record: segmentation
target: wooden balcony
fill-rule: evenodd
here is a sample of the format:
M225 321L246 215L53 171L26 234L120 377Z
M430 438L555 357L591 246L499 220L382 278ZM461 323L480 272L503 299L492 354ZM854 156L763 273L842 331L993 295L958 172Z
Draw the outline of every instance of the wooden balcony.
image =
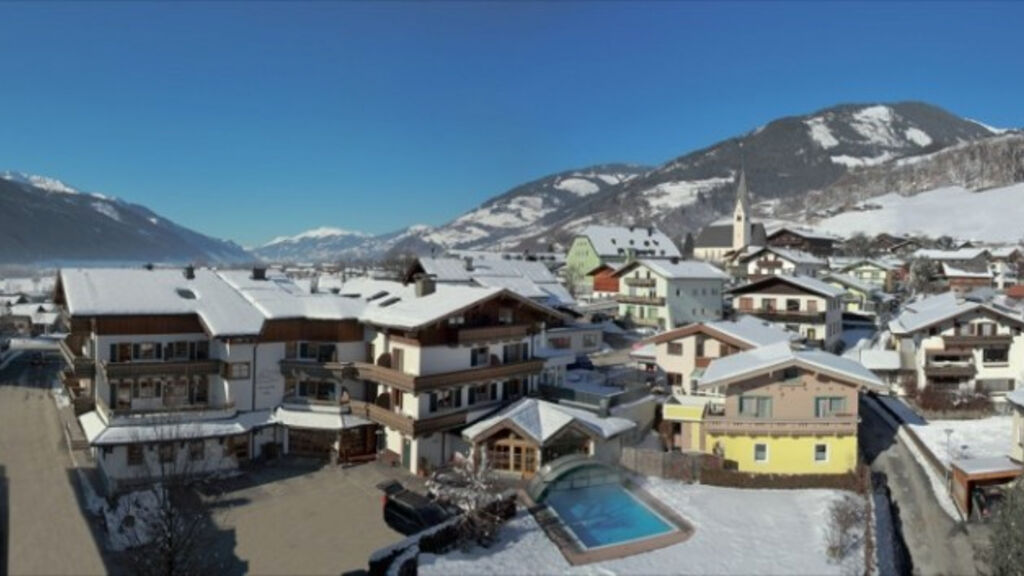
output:
M628 304L652 306L665 306L665 298L657 296L630 295L626 294L618 294L615 298L618 303L623 304Z
M65 341L59 341L59 348L69 370L71 371L74 378L91 379L95 377L95 362L90 358L76 354Z
M656 284L656 279L652 278L636 278L628 277L622 280L626 285L630 286L645 287L654 287Z
M765 320L773 322L790 323L801 323L826 324L826 313L819 311L795 310L756 308L739 309L739 311L743 313L755 315Z
M360 416L376 423L398 431L406 435L414 437L425 435L461 426L466 423L466 410L425 418L415 419L403 414L395 412L393 410L362 401L352 400L349 404L353 415Z
M184 403L178 404L165 402L163 406L143 408L113 408L101 397L97 394L96 403L98 408L110 417L128 417L167 416L178 414L183 417L194 418L201 414L207 419L230 417L236 413L235 403L231 401L217 404L209 403Z
M479 342L484 342L506 340L518 340L523 338L529 334L532 327L527 324L495 326L473 328L463 328L458 331L458 340L459 344L465 344Z
M717 416L707 416L704 421L707 433L712 434L737 435L777 435L794 436L817 435L848 435L857 433L858 419L854 416L841 416L826 418L793 420L779 419L763 419Z
M132 378L148 376L180 376L215 375L220 373L222 362L218 360L203 360L201 361L166 361L117 363L103 362L102 367L108 378Z
M946 378L962 378L966 379L973 378L976 374L976 367L972 364L967 364L959 363L951 364L926 364L924 370L926 377L931 378L935 377Z
M1012 343L1013 336L1006 334L999 334L997 335L959 335L943 336L944 344L946 348L968 348L1001 347L1009 347Z
M418 376L364 362L318 364L305 362L297 365L292 361L281 361L281 371L288 375L294 370L303 370L311 374L316 370L325 370L335 377L369 380L388 385L407 392L420 393L462 385L538 374L542 371L545 361L540 359L471 368L458 371Z

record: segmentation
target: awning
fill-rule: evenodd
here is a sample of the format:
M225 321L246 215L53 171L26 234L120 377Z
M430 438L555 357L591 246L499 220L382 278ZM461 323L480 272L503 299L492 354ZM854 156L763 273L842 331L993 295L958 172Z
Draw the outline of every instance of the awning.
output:
M152 420L143 425L108 426L94 410L78 417L87 438L91 445L100 446L190 440L231 436L248 432L256 428L274 424L272 412L268 410L242 413L230 418L215 420L206 420L168 419L157 423Z
M317 411L280 407L274 412L274 420L278 423L290 428L294 428L318 430L340 430L373 424L369 420L350 414L342 414L331 412Z

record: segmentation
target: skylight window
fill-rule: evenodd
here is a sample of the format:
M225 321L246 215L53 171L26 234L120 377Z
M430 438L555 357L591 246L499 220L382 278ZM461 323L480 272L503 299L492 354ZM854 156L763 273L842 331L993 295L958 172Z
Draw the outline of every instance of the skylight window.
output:
M193 290L186 288L178 288L176 291L179 297L189 300L196 300L197 296Z
M376 293L367 298L367 302L377 300L384 297L388 295L388 291L380 291Z

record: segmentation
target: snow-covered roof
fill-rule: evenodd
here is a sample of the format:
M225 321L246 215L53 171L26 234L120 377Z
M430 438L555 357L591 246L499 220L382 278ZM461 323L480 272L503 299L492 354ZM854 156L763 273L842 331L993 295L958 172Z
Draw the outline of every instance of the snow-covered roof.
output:
M954 250L926 249L920 249L914 252L913 256L916 258L925 258L937 261L954 261L973 260L988 253L987 249L983 248L962 248Z
M747 344L751 347L765 346L781 342L789 342L799 339L799 335L784 329L777 325L763 320L755 316L740 314L734 319L692 324L649 338L646 342L653 344L668 342L687 335L699 330L701 326L720 333L725 336Z
M1007 393L1005 397L1007 401L1021 408L1024 408L1024 388L1019 388L1011 392Z
M479 421L463 430L463 436L472 442L484 432L501 423L513 424L537 443L542 445L565 427L574 422L590 430L605 440L637 426L634 422L625 418L611 417L600 417L585 410L576 409L538 399L526 398L519 401L493 416Z
M639 259L619 269L614 275L619 276L626 274L631 270L638 266L646 267L659 276L666 279L718 279L725 280L730 277L718 268L704 261L672 259Z
M333 294L310 293L282 274L268 274L265 280L254 280L248 271L238 270L229 270L216 273L229 285L236 290L268 319L304 318L318 320L333 320L358 319L365 307L364 303L354 299L343 298Z
M812 292L827 297L838 297L845 293L845 290L839 288L815 278L804 275L776 275L749 283L731 290L734 292L747 291L756 292L757 287L775 282L784 282L807 291Z
M713 360L698 381L698 386L715 386L732 379L753 376L772 370L794 365L802 366L809 369L826 371L833 375L846 378L853 383L881 389L884 385L874 374L858 362L819 350L792 350L788 343L779 343L757 348Z
M1021 254L1021 247L1017 246L1001 246L989 249L989 252L992 258L997 259L1004 259L1009 258L1015 254Z
M90 444L97 446L171 441L230 436L245 433L253 429L273 424L274 420L270 410L244 412L230 418L211 420L195 420L177 419L168 417L164 423L155 423L151 419L144 425L109 426L95 410L78 416L85 435Z
M866 283L855 277L849 275L837 273L829 273L820 278L826 282L836 283L845 287L854 289L864 294L869 295L873 294L879 290L876 286Z
M47 275L38 277L18 277L0 278L0 294L23 294L33 296L37 296L52 295L56 280L56 275Z
M830 266L845 271L865 265L869 265L884 270L896 270L902 267L903 263L897 259L869 258L847 258L835 257L830 259Z
M1024 321L1019 309L1010 307L995 301L981 301L958 298L953 292L945 292L940 294L929 296L907 303L896 318L890 321L889 326L892 333L901 335L912 333L940 322L954 318L968 312L984 308L994 314L1019 322Z
M604 257L617 257L630 250L641 251L653 251L653 255L668 257L681 257L679 250L669 237L656 228L651 228L638 226L632 227L620 227L592 225L587 227L579 234L588 238L599 256Z
M950 278L966 278L989 279L993 278L992 272L987 269L980 271L967 270L965 269L955 267L946 262L942 262L942 272L945 277Z
M803 238L810 239L827 240L837 242L842 239L831 234L806 228L789 225L784 225L778 226L768 225L766 230L769 237L773 236L786 231Z
M256 335L260 333L265 316L211 269L195 269L193 279L187 279L181 269L162 269L94 268L90 269L66 269L61 271L60 279L69 313L73 316L136 315L166 315L197 314L212 336Z
M527 298L542 300L552 305L572 305L575 301L550 270L547 264L539 261L493 258L476 259L442 258L423 257L418 260L418 266L427 274L433 276L437 283L475 283L482 286L505 288Z
M887 371L894 371L901 369L901 358L899 352L892 350L861 349L859 358L861 364L870 370Z
M809 266L818 266L825 267L826 261L805 251L768 246L764 247L751 247L739 255L739 259L744 261L765 252L770 252L781 258L794 264Z
M341 414L333 409L319 409L315 406L311 406L307 409L302 409L298 407L279 406L274 413L274 422L293 428L320 430L340 430L372 424L369 420L350 414Z
M954 460L951 464L969 475L982 474L997 474L1001 473L1014 474L1019 474L1024 472L1024 467L1019 463L1015 462L1006 456L999 456L995 457L971 458Z

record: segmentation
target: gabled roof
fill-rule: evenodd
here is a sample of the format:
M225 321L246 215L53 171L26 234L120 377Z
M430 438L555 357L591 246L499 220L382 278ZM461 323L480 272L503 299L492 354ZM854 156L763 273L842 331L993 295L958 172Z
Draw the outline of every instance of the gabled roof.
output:
M1009 258L1015 255L1020 256L1022 253L1020 246L1002 246L988 250L992 258L1001 259Z
M537 261L494 258L474 259L443 258L421 257L410 269L405 278L407 282L411 281L416 273L421 272L433 276L437 283L452 283L475 284L480 286L506 288L524 297L543 300L550 305L572 305L576 302L545 263Z
M962 248L954 250L921 249L914 252L914 258L925 258L937 261L952 261L973 260L980 257L986 257L988 254L988 250L984 248Z
M829 273L822 276L821 280L828 282L834 282L846 287L854 289L867 295L870 295L880 291L878 287L861 281L860 279L845 274L833 273Z
M892 271L902 268L902 263L894 260L887 260L876 258L856 258L843 262L838 258L834 258L841 271L845 272L851 269L859 267L866 264L883 270Z
M463 436L472 442L483 438L484 433L501 429L502 425L510 424L537 443L541 445L568 426L575 424L594 435L604 440L636 427L635 423L628 419L615 417L600 417L590 412L532 398L527 398L518 401L495 415L477 422L463 430Z
M748 379L772 371L792 366L798 366L810 370L826 373L838 380L851 384L881 390L886 388L879 378L858 362L818 350L805 350L795 351L786 343L777 343L713 360L698 381L698 387L722 386L739 380Z
M729 276L716 267L704 261L691 260L638 259L625 265L616 271L612 276L621 277L640 266L646 267L659 276L666 279L716 279L727 280Z
M839 242L841 239L829 234L808 229L787 225L783 225L768 232L767 237L770 239L783 233L788 232L792 234L806 239L821 240L826 240L832 242Z
M891 332L895 335L904 335L919 331L970 312L984 310L1018 324L1024 323L1024 318L1019 310L993 302L985 302L959 298L951 291L940 294L926 297L906 304L897 317L890 321L889 325Z
M800 336L753 316L747 315L740 315L734 320L726 320L704 323L694 323L654 336L642 342L656 344L674 341L698 333L703 333L742 348L749 348L774 344L782 342L791 342Z
M639 251L653 251L653 255L660 257L681 257L679 250L669 237L656 228L651 228L638 226L632 227L620 227L591 225L586 227L579 235L587 237L598 255L602 257L619 257L630 250Z
M775 283L785 283L804 291L814 293L826 297L838 297L845 293L844 290L811 277L802 275L775 275L746 284L733 289L729 293L740 294L760 291Z
M986 268L985 270L969 270L952 266L947 262L942 262L942 274L947 278L965 278L988 279L992 279L994 274Z
M717 221L704 227L697 236L694 241L694 248L733 248L733 224L730 218ZM751 243L759 245L764 243L767 236L764 225L759 222L754 222L752 225Z
M327 293L312 294L282 274L268 274L266 280L255 280L247 270L229 270L216 272L225 282L236 290L268 320L293 319L334 320L358 319L365 308L365 303Z
M737 258L743 262L747 262L751 259L765 252L770 252L783 259L795 264L811 266L826 266L826 261L811 254L804 251L768 246L762 247L751 247L737 254Z

